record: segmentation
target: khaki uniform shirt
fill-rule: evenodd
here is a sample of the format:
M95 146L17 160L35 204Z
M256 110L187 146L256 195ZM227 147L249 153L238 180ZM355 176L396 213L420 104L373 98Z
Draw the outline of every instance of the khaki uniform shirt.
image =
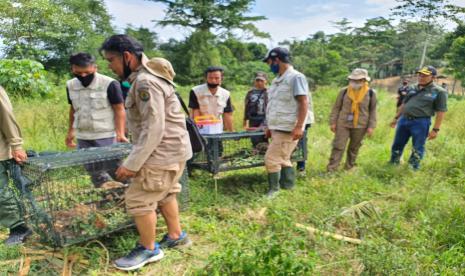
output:
M349 128L354 128L352 119L352 101L349 97L346 87L339 92L339 93L335 103L332 109L330 117L330 124L336 124L337 126L341 126ZM359 115L358 124L356 128L375 128L377 120L376 106L377 102L376 98L376 94L373 90L373 93L367 92L363 100L360 104L360 110Z
M133 148L130 154L123 164L123 166L132 171L139 171L144 164L155 165L162 169L189 160L192 156L192 152L190 141L185 122L186 119L176 94L173 86L165 80L151 74L145 67L148 60L144 55L141 67L130 75L129 80L132 84L125 103L127 110L128 124L129 130L132 134Z
M21 136L21 132L19 127L13 114L13 109L10 101L4 89L0 86L0 161L11 159L12 157L11 150L17 150L22 149L23 140Z

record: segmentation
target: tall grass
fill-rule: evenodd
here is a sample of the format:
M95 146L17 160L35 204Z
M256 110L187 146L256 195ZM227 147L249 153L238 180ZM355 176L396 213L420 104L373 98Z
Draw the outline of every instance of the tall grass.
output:
M465 114L465 102L458 99L449 99L449 111L437 139L427 142L427 152L420 171L414 172L405 164L395 167L387 164L394 132L389 126L395 110L395 99L385 91L378 91L379 120L374 136L365 140L360 152L357 168L350 172L342 172L332 175L324 175L333 136L327 124L329 111L338 91L337 87L322 87L313 94L316 122L309 132L309 155L306 178L299 179L296 190L282 192L278 197L270 201L263 198L266 188L266 175L263 168L224 173L218 181L218 192L214 188L214 181L208 173L196 172L190 180L191 194L190 210L181 214L182 223L196 245L185 252L170 250L162 262L145 267L140 274L183 275L345 275L349 274L384 275L463 275L465 271L465 155L463 114ZM26 146L39 150L64 150L64 137L67 127L67 104L64 96L47 100L18 100L13 103L26 140ZM93 245L80 245L67 250L92 261L88 266L76 266L77 273L99 275L106 269L103 249ZM127 252L138 238L133 231L126 231L102 240L113 259ZM295 226L296 222L324 230L362 239L365 244L357 246L316 235L312 236ZM241 129L243 100L247 87L234 87L231 94L235 109L235 130ZM369 216L348 215L347 208L356 208L362 201L369 201L377 215ZM35 261L31 268L32 272L55 274L59 269L46 261ZM22 253L0 246L0 261L19 257ZM18 272L19 265L0 266L1 273ZM179 87L184 99L188 99L189 87ZM406 150L407 158L411 149L409 145ZM167 230L159 228L159 234ZM109 269L110 274L117 271Z

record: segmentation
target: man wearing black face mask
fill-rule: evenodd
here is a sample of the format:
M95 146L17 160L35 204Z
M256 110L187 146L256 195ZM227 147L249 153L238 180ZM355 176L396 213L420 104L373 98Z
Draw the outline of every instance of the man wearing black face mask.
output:
M87 53L77 53L69 58L72 73L75 77L67 82L67 91L68 101L70 105L69 118L69 128L65 143L70 148L76 148L74 140L77 137L77 148L83 148L109 146L117 142L129 142L125 135L125 115L123 95L119 82L109 77L100 74L96 72L95 58L91 55ZM90 172L93 183L97 188L114 177L114 173L116 164L110 164L102 163L97 166L98 168L93 167L91 171L87 168Z
M189 108L191 108L191 116L194 118L198 116L210 115L214 115L215 117L223 119L223 126L226 131L233 131L233 116L232 118L233 108L231 102L229 91L221 87L222 79L223 81L224 70L220 67L211 66L206 69L205 73L206 83L192 88L189 99Z

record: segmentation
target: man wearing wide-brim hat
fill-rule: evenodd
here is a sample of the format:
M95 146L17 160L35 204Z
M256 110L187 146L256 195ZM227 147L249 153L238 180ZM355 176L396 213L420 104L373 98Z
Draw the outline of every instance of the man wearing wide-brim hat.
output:
M101 48L104 56L113 72L123 79L127 79L132 84L125 103L127 109L129 130L133 138L133 147L128 157L115 173L119 179L134 178L125 195L125 202L128 213L133 216L140 238L134 249L127 255L114 261L114 265L119 269L128 271L137 269L148 263L160 260L164 255L162 248L182 247L190 245L190 241L180 224L176 194L180 192L181 188L179 181L186 163L192 156L192 151L184 115L179 101L176 95L173 80L175 73L169 61L159 58L149 60L145 55L141 44L127 35L114 35L105 41ZM160 242L155 242L156 226L157 219L156 208L160 209L168 227L168 232Z
M349 85L341 90L338 95L330 116L330 129L335 135L332 145L331 155L327 167L327 172L332 172L337 170L348 142L347 156L344 168L347 170L352 169L356 164L356 159L363 140L366 135L372 135L376 125L377 116L376 109L376 93L369 86L370 78L366 69L356 68L352 72L348 77Z
M395 136L391 151L391 156L390 163L395 164L399 164L405 146L410 138L412 138L413 149L408 163L416 170L420 168L420 162L424 155L426 140L431 140L436 138L440 130L441 125L447 109L447 91L433 82L437 75L437 70L432 66L427 66L417 70L418 83L410 87L408 93L399 109L394 119L391 123L391 127L397 127ZM435 119L433 127L430 132L431 118L435 115Z

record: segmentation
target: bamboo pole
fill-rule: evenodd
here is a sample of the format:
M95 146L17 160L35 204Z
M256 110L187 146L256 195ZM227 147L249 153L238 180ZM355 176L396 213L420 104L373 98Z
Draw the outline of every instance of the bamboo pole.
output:
M362 244L363 242L362 240L348 237L342 235L329 232L320 230L310 226L306 226L298 223L294 224L299 228L304 229L311 233L312 234L318 234L338 240L347 242L355 244Z

